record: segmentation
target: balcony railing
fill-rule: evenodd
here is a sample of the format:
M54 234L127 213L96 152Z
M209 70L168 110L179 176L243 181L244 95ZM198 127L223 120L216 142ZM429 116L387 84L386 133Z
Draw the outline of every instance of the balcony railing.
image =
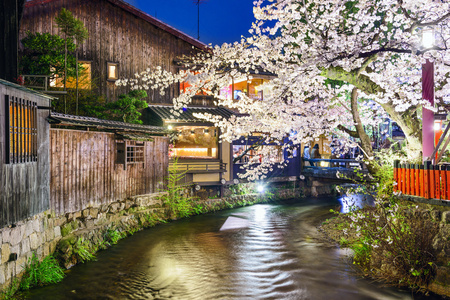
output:
M177 165L177 170L181 172L192 173L216 173L225 172L227 171L226 166L228 164L221 162L178 162ZM169 163L170 167L172 167L174 163Z
M62 95L67 94L67 91L60 90L56 89L52 89L52 87L50 87L50 76L48 75L21 75L21 84L27 87L28 88L40 91L44 93L51 94L57 94Z

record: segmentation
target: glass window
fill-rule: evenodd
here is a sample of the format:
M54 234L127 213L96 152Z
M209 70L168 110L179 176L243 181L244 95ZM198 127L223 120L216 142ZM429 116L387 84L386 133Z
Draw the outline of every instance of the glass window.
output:
M107 80L118 80L119 76L118 71L119 73L118 67L118 63L107 62Z
M91 66L91 62L78 61L81 65L78 71L78 89L91 89L91 81L92 75ZM64 88L64 81L62 77L56 75L50 79L50 87L60 88ZM69 76L67 80L66 87L74 90L77 86L77 78L75 77Z
M185 126L176 128L177 132L177 135L170 153L171 157L192 158L205 158L209 159L214 158L218 158L218 150L217 129L213 127L200 127Z
M6 163L21 163L37 161L37 103L28 100L7 96L5 98L7 107L6 124L6 128L10 129L6 131L7 137L7 147Z

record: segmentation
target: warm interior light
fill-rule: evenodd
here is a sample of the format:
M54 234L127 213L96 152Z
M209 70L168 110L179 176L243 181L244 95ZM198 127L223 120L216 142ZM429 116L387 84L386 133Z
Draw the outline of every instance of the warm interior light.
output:
M169 130L172 130L173 128L172 124L171 126L170 124L168 127Z
M429 48L433 47L434 43L434 30L430 27L426 27L428 28L424 28L422 32L422 43L425 48Z
M323 161L321 162L320 163L321 168L322 167L326 167L327 166L327 162Z
M211 150L210 155L208 155L208 148L173 148L172 151L173 151L175 156L191 156L195 157L199 156L210 157L216 157L217 153L217 148L210 148Z

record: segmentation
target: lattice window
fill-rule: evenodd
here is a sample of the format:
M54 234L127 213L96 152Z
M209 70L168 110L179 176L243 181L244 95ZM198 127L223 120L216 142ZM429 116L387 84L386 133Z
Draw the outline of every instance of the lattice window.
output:
M7 152L6 159L6 163L24 163L37 161L37 103L32 101L6 95L5 97L6 109L6 128L10 128L6 132L7 135L6 140L7 143L6 148Z
M144 163L144 143L140 142L132 141L127 141L127 151L126 158L127 164Z

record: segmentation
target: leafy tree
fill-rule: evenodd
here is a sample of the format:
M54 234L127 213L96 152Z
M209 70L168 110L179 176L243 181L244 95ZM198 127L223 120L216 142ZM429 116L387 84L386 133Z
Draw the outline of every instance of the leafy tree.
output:
M76 43L77 45L81 43L88 38L88 32L84 25L82 21L75 18L72 13L64 8L63 7L61 11L55 20L58 26L64 36L65 46L65 68L64 85L66 84L67 76L67 57L69 49L68 46L69 43Z
M117 101L112 102L108 103L103 106L86 106L85 110L90 114L102 119L114 120L129 123L142 124L142 121L139 119L141 115L141 111L148 106L147 102L144 100L147 96L147 92L140 90L134 90L126 94L120 95Z
M57 35L53 35L49 33L35 33L27 32L27 36L22 41L24 48L20 63L21 74L42 75L56 75L63 78L65 61L64 50L66 45L66 41ZM68 56L68 67L67 71L69 76L75 76L75 69L76 61L74 56ZM74 51L76 47L74 43L69 41L67 44L68 51Z

